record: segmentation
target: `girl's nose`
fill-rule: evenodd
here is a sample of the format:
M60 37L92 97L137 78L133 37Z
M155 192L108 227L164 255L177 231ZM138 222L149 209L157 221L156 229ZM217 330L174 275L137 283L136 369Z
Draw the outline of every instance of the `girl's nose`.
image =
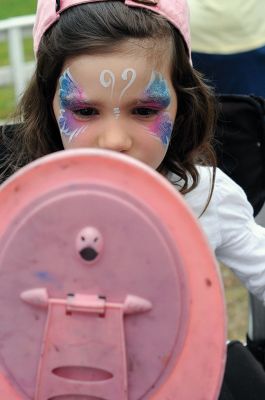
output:
M122 126L118 123L110 123L110 124L106 126L104 132L103 131L99 137L98 142L99 148L116 151L121 152L128 152L130 149L132 145L132 139L131 137Z

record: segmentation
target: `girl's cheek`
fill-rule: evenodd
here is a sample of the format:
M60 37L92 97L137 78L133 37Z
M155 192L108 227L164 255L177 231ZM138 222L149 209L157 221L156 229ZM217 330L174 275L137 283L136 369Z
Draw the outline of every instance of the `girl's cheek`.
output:
M173 127L173 122L170 116L167 112L164 112L159 115L155 120L155 121L150 124L149 129L149 133L155 137L160 140L165 147L168 147L172 135Z

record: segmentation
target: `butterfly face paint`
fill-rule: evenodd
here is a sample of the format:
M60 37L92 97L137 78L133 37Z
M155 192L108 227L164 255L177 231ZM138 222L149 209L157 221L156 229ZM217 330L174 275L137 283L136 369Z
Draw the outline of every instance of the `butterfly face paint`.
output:
M84 104L86 98L85 94L82 90L74 80L71 75L68 68L62 75L59 80L59 88L60 114L58 122L59 126L60 132L68 138L69 142L76 136L78 136L85 128L83 122L76 120L73 116L72 111L76 109L81 108Z
M144 92L143 97L144 102L147 103L148 107L159 110L162 110L157 115L154 122L151 123L148 129L148 133L149 133L162 142L166 148L169 144L173 129L173 122L169 114L165 111L163 111L169 107L171 102L171 98L170 91L168 87L167 82L160 73L153 72L149 83L147 87Z

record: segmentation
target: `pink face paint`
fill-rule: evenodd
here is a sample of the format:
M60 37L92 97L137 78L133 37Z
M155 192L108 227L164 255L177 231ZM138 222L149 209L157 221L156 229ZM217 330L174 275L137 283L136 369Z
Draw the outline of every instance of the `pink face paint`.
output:
M157 138L162 142L165 147L168 147L172 133L173 129L173 122L171 119L169 114L165 112L159 114L155 120L151 125L148 130L150 134Z
M171 98L170 91L168 87L167 82L159 72L153 72L149 83L144 92L143 97L143 103L145 103L145 107L158 110L158 114L153 123L149 126L148 132L156 137L167 147L169 144L173 129L173 122L170 117L169 113L163 111L170 106Z
M87 100L84 92L83 91L74 80L71 75L69 69L67 69L60 78L59 81L60 89L59 93L60 105L60 116L58 121L60 132L64 135L69 138L69 142L76 136L80 134L84 129L84 122L78 121L74 118L73 111L74 110L80 109L84 108L85 103Z

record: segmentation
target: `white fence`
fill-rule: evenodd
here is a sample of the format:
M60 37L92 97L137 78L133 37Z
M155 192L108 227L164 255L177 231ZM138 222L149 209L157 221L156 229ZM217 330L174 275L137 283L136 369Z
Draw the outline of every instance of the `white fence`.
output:
M0 86L3 86L13 84L16 100L17 100L23 91L29 78L33 71L35 63L34 61L25 63L24 56L23 37L32 37L32 31L35 15L27 15L29 16L15 17L4 20L0 20L0 42L8 42L9 65L0 67Z

